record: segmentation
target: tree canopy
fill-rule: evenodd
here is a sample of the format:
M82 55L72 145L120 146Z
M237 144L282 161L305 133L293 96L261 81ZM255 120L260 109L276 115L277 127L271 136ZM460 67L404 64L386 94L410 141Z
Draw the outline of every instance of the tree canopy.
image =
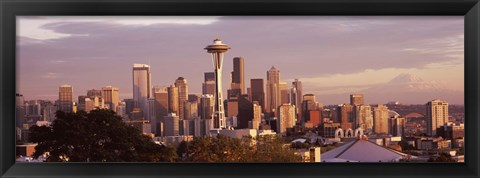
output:
M93 110L88 113L81 111L74 113L65 113L58 110L56 114L57 118L50 127L44 126L31 126L28 140L39 144L35 147L34 157L37 158L48 151L47 161L60 162L66 161L75 162L157 162L174 161L177 157L175 149L155 144L151 138L142 134L138 129L128 125L123 122L121 117L116 115L113 111L102 109Z

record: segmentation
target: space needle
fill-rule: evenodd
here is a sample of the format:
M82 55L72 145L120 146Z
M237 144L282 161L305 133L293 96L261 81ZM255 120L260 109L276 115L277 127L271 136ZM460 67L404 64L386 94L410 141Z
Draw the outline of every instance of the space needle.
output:
M217 131L217 133L222 129L226 127L226 122L224 109L222 97L222 67L224 55L225 52L231 48L227 44L223 44L221 40L217 38L213 42L213 44L203 48L208 51L206 52L211 54L212 61L214 66L215 82L215 93L214 97L215 101L213 116L213 126L211 131Z

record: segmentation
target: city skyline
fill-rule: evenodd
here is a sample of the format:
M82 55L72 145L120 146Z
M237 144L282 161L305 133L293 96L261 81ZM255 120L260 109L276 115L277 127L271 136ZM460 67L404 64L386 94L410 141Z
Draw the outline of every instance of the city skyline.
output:
M131 65L135 63L151 64L152 85L170 86L179 76L188 80L189 93L200 94L203 80L203 73L212 71L211 62L208 55L198 47L210 43L212 36L219 36L233 48L225 56L223 74L223 94L230 86L229 74L233 69L233 58L242 56L245 63L245 81L257 78L266 79L266 72L272 65L280 71L280 80L291 84L295 78L299 78L303 85L303 94L315 94L320 102L327 104L335 104L348 103L348 93L364 93L368 104L379 104L391 101L399 101L406 104L422 104L426 101L437 98L446 100L453 104L463 104L463 18L453 17L286 17L174 17L152 17L140 19L128 18L121 20L106 22L110 17L19 17L19 47L17 81L17 92L22 94L28 99L46 99L53 100L58 96L56 92L59 85L68 84L74 86L73 99L91 89L99 89L109 85L119 88L121 99L132 98L131 81ZM244 29L230 32L224 28L250 27L260 28L259 30ZM409 95L424 92L431 94L428 99ZM364 36L370 30L375 30L375 37L368 39ZM221 27L221 34L216 34L208 29ZM291 33L289 37L275 38L275 35ZM299 29L306 32L302 36L293 32ZM383 43L389 51L377 49ZM249 87L250 82L245 82L245 88ZM391 91L387 94L380 92L385 90ZM183 65L184 69L174 68ZM33 27L27 31L22 29ZM359 56L357 60L351 57ZM123 35L124 39L117 39Z

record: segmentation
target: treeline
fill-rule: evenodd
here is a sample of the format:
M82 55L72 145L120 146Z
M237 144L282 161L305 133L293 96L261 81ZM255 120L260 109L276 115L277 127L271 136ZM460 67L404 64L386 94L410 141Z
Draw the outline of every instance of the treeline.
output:
M301 161L301 157L294 154L293 150L284 144L284 140L280 138L268 136L264 137L236 139L220 135L216 137L197 137L189 142L183 142L174 146L165 146L154 143L151 138L144 135L137 129L124 123L121 117L117 116L114 112L109 110L99 109L88 113L81 111L74 113L65 113L60 111L56 112L57 118L50 126L32 126L29 131L29 141L38 144L35 148L34 158L37 158L47 152L47 162L296 162Z

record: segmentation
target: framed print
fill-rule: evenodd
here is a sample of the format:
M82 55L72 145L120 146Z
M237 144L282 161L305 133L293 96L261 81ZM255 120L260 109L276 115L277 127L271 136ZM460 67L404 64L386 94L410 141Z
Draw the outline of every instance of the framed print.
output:
M479 124L478 120L479 34L479 3L475 0L458 2L453 0L421 1L262 1L102 1L2 1L1 89L1 177L194 177L198 176L241 177L369 177L374 176L397 177L478 177Z

